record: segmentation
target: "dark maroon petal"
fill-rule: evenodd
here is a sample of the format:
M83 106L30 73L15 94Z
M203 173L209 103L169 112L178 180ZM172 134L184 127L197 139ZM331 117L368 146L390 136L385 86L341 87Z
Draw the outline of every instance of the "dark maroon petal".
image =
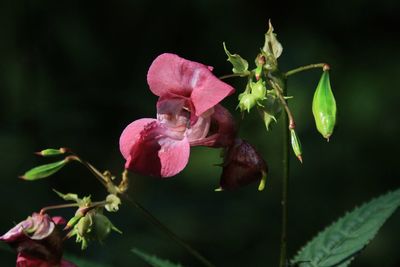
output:
M208 136L204 138L196 140L192 140L189 145L196 146L222 147L230 146L233 142L235 138L237 132L235 122L232 116L229 111L219 104L214 107L214 111L211 117L211 125Z
M227 149L223 167L223 171L221 176L220 185L222 189L227 189L229 190L238 188L249 184L253 182L260 181L263 175L267 174L267 167L266 163L259 153L255 149L255 148L245 141L241 139L235 139L235 143L231 147Z

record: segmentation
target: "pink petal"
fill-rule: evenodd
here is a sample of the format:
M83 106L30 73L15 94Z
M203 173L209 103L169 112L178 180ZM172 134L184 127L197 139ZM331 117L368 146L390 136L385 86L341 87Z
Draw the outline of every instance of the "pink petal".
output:
M198 146L221 147L225 147L230 146L233 142L235 138L237 129L236 128L235 122L232 116L229 111L219 104L214 107L214 112L211 116L211 125L209 133L209 136L201 139L196 140L192 140L190 143L191 146Z
M127 159L130 157L130 152L133 145L137 142L140 137L140 133L144 128L144 127L152 122L157 121L156 119L144 118L135 121L128 125L124 130L120 137L119 144L120 146L120 150L124 158Z
M176 132L160 124L157 120L147 119L142 119L133 122L126 128L121 136L120 143L120 149L126 160L125 168L147 175L165 177L169 177L177 174L186 166L189 158L190 148L189 143L182 132Z
M186 130L186 134L188 139L190 143L191 144L196 141L204 139L207 135L209 131L211 120L211 115L213 114L214 110L215 109L210 109L210 110L204 113L199 117L197 118L196 122L192 125L191 125L189 129Z
M53 222L57 225L66 225L67 223L67 222L63 217L59 216L55 216L51 218Z
M233 87L221 81L213 75L209 68L202 64L184 59L174 54L170 54L166 53L159 56L155 59L149 69L147 78L150 89L156 96L164 96L169 94L178 95L184 97L190 97L194 106L196 116L199 116L204 112L217 104L223 99L234 92Z

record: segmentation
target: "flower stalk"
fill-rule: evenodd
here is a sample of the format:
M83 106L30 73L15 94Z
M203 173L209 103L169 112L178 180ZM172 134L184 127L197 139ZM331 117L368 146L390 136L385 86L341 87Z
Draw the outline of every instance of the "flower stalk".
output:
M285 73L286 78L287 77L297 73L301 72L315 68L321 68L325 71L330 69L329 65L325 63L317 63L315 64L311 64L299 67L289 71Z
M290 166L289 157L289 151L290 147L289 140L290 136L289 130L290 126L286 128L286 125L290 125L291 121L294 125L293 117L284 98L282 97L281 101L284 100L287 116L283 116L282 133L282 166L283 170L282 185L282 199L281 203L282 209L282 224L280 246L280 256L279 267L285 267L287 262L287 253L288 231L287 232L288 225L288 205L289 183L289 178L290 174L289 170ZM283 96L287 95L287 90L285 86L282 91Z

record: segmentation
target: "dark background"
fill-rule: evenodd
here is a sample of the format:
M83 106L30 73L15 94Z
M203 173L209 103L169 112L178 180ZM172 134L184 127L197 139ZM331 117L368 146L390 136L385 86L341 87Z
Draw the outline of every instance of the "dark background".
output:
M124 163L118 148L119 135L127 124L138 118L155 116L155 96L147 89L146 72L153 59L162 52L172 52L189 59L214 66L216 75L230 74L231 68L221 47L224 40L231 52L239 53L251 63L263 44L268 18L272 20L284 49L280 62L281 69L286 70L310 63L327 62L332 66L331 79L338 106L338 124L331 141L327 144L315 129L311 111L311 99L321 73L318 69L289 79L289 93L294 96L291 106L294 111L304 151L304 164L300 165L292 155L290 210L289 254L293 255L307 240L346 211L377 195L399 187L399 76L400 72L399 1L299 1L295 3L272 1L156 1L0 1L0 137L1 211L0 232L4 233L16 222L47 205L62 203L50 189L91 195L95 200L104 197L105 191L86 170L77 164L72 164L50 179L34 182L25 182L16 178L32 166L48 162L31 154L44 148L68 146L100 168L120 173ZM163 222L219 266L277 266L280 230L281 150L280 126L267 133L256 113L247 116L240 134L254 144L267 160L270 167L267 189L260 193L254 185L232 192L215 193L221 169L212 165L220 162L218 150L193 147L189 165L176 177L166 180L137 176L129 192ZM132 206L124 205L119 213L110 215L115 225L123 231L124 235L112 234L103 245L94 244L82 253L72 239L66 242L66 253L112 266L146 266L129 249L136 247L187 266L200 266L189 254L144 220ZM400 266L399 213L395 215L352 266ZM13 266L16 256L0 251L1 266ZM224 102L237 117L236 95ZM228 80L240 92L245 84L239 79ZM60 213L71 217L73 210Z

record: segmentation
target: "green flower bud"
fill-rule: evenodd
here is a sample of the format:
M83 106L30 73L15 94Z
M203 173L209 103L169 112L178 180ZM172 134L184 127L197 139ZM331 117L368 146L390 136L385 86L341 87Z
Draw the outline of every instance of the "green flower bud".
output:
M256 99L253 95L246 92L245 92L239 95L239 103L238 107L240 108L241 112L248 111L246 112L250 112L250 109L254 107L256 103Z
M34 153L40 156L47 157L51 156L55 156L64 154L69 151L68 150L67 148L61 148L57 149L45 149L41 151Z
M334 96L332 92L330 83L329 74L329 70L324 70L316 90L314 96L312 104L312 109L316 124L317 129L328 141L333 132L336 120L336 104Z
M266 93L266 89L265 84L262 80L258 80L256 83L252 82L250 82L251 94L252 95L253 95L256 101L260 101L265 99Z
M294 152L294 153L301 163L303 162L302 157L302 149L300 141L294 129L290 129L291 137L291 142L292 148Z

